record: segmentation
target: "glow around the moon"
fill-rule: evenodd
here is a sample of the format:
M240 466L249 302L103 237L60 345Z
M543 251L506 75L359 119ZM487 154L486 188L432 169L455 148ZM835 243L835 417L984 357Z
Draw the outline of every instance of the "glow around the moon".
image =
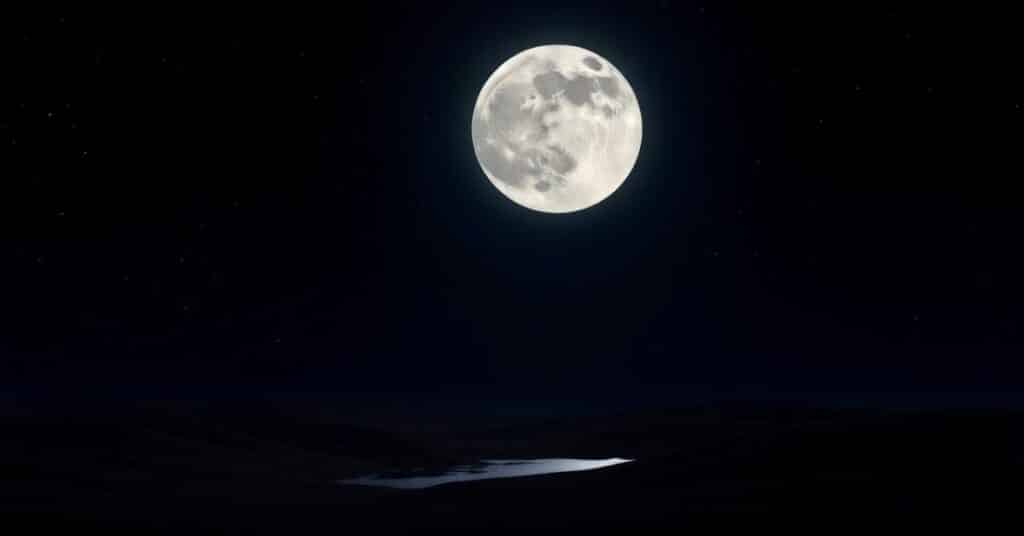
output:
M613 193L626 179L638 158L642 136L642 119L636 96L624 76L606 59L586 49L565 45L548 45L528 49L514 56L497 68L484 85L476 101L472 123L472 135L476 156L484 173L499 191L520 205L543 212L562 213L581 210L599 203Z

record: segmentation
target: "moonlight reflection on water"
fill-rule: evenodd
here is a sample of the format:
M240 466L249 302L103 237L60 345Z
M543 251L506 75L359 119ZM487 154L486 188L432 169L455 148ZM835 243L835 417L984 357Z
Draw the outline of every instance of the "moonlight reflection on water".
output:
M508 478L591 470L630 462L634 460L619 458L599 459L595 460L562 458L547 458L549 459L497 460L481 460L478 464L455 466L443 474L395 476L374 475L338 481L342 484L374 486L407 489L421 489L448 483L503 478Z

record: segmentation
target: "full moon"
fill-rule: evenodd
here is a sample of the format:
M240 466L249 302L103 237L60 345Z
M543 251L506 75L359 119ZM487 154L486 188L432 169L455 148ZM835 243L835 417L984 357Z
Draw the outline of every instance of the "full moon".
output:
M477 159L485 175L502 194L524 207L548 213L568 213L588 208L604 200L623 184L638 159L642 136L642 119L637 99L631 86L617 68L600 55L582 48L568 45L547 45L528 49L513 56L498 67L482 87L475 104L472 122L472 138Z

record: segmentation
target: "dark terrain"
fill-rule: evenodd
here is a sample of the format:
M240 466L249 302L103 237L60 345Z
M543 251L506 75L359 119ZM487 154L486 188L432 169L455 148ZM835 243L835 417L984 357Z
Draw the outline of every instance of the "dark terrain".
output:
M37 531L97 529L118 533L298 534L360 532L403 533L432 528L519 532L526 530L624 532L701 526L779 527L830 532L850 528L979 526L1014 520L1024 463L1024 414L1006 411L906 411L791 409L735 405L669 411L551 418L405 416L335 412L303 405L146 403L129 408L115 404L11 409L4 414L0 436L0 525ZM333 480L379 471L438 467L482 457L614 457L636 458L634 463L589 472L456 484L415 491L333 485Z

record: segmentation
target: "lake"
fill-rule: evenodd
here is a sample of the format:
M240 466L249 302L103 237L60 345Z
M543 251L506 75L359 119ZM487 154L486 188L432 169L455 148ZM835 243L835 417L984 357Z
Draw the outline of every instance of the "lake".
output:
M376 486L405 489L422 489L448 483L503 478L509 478L592 470L627 463L634 460L619 458L597 459L551 458L540 459L500 459L482 460L478 463L456 466L439 473L424 474L420 473L392 474L377 474L356 478L340 480L340 484Z

